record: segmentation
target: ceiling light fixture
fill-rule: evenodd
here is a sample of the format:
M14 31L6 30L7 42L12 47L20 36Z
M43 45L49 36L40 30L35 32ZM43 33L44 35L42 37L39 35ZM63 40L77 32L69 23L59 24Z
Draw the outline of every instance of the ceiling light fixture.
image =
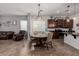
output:
M38 4L38 13L37 18L38 20L42 19L42 17L41 12L44 11L40 9L40 4Z
M68 23L70 21L69 14L70 16L70 12L69 8L70 10L70 5L67 6L66 14L67 12L66 18Z
M73 18L74 20L77 19L76 16L76 3L74 3L74 17Z

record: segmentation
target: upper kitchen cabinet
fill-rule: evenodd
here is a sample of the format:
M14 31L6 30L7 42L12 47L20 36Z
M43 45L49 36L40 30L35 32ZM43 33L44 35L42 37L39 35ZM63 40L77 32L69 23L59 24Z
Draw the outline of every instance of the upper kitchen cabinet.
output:
M63 27L66 28L73 28L73 19L67 20L68 19L64 20L64 22Z
M73 19L68 19L70 20L64 19L66 20L62 19L56 19L58 20L53 19L49 19L48 22L48 28L73 28Z
M63 28L63 19L58 19L56 20L57 22L57 28Z
M49 19L48 22L48 28L57 28L57 22L53 19Z

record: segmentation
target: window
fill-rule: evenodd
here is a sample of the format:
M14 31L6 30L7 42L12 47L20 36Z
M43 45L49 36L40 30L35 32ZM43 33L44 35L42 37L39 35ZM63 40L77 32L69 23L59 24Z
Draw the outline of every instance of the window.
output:
M38 21L33 21L33 31L45 31L46 27L45 25L45 21L41 20L36 20Z
M21 30L23 30L27 31L27 21L25 20L21 20L20 23Z

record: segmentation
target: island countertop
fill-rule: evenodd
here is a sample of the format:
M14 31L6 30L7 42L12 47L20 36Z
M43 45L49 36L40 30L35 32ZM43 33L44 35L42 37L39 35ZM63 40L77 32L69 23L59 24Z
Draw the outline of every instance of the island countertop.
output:
M67 35L64 35L64 43L65 43L77 49L79 49L79 33L74 33L68 34L67 32Z
M79 33L72 33L72 35L79 36Z

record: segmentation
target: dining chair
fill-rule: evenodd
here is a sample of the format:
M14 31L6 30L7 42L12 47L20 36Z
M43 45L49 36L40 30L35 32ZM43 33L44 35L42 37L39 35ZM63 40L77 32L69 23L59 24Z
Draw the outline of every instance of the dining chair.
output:
M48 47L53 48L52 42L53 44L52 39L53 33L49 32L51 33L48 33L48 35L47 39L44 43L44 46L48 49L50 48Z
M30 35L30 47L33 51L34 50L37 43L37 39L33 37Z

